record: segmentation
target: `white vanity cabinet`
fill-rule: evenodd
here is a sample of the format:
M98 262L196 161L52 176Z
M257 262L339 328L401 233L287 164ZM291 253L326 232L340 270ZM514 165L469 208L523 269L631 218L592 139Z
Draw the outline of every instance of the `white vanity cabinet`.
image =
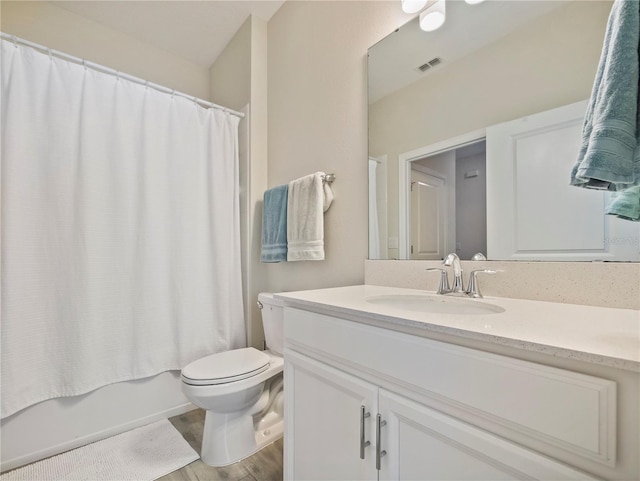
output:
M424 405L381 389L379 396L380 417L387 423L381 429L381 448L387 453L380 463L379 480L427 480L431 481L448 480L470 481L485 480L526 480L537 479L560 480L577 480L598 479L534 453L515 444L446 415Z
M377 413L377 386L290 350L286 355L287 383L290 391L285 391L285 402L287 414L286 435L294 441L289 447L285 462L290 467L285 479L296 480L365 480L378 478L375 466L371 461L374 448L371 436L373 425L371 413ZM361 431L366 438L361 441Z
M616 465L617 385L614 381L437 341L423 337L295 308L285 307L285 480L506 480L519 479L570 480L600 479L589 467L602 466L605 471L614 473Z

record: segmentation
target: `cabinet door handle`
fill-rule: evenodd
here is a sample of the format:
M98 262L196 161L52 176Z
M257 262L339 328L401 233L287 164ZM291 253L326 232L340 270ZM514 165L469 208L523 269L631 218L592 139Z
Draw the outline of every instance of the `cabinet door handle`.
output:
M370 441L365 441L365 419L370 417L370 412L365 412L365 406L361 404L360 415L360 459L365 459L365 448L371 444Z
M380 471L381 462L381 458L387 454L386 451L381 449L381 428L387 424L386 421L382 421L381 414L377 414L376 423L376 469Z

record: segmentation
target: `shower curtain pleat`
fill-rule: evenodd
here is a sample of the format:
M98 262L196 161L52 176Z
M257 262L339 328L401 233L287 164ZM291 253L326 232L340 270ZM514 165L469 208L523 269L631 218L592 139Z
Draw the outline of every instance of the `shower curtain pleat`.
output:
M369 259L381 259L380 244L380 237L378 217L377 196L377 162L370 158L368 162L369 182Z
M176 370L205 355L246 345L241 287L237 117L216 109L205 109L182 97L172 96L2 39L2 327L1 338L2 388L2 418L45 399L83 394L110 383L148 377L169 370Z

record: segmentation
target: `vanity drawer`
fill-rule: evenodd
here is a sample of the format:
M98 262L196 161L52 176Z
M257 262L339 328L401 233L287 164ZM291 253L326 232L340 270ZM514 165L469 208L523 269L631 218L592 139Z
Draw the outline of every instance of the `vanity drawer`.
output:
M585 459L609 466L615 466L616 448L616 385L613 381L467 348L293 308L285 308L285 340L287 347L324 360L337 362L368 377L379 379L382 384L412 390L427 400L450 406L471 419L481 419L492 425L505 428L507 432L517 433L520 441L524 437L537 440L537 444L561 449Z

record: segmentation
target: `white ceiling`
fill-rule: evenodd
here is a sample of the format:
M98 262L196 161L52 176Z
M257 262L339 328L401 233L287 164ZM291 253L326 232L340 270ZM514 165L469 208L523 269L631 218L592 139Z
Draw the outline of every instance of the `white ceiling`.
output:
M285 0L82 0L78 1L51 1L56 5L191 61L205 68L210 67L247 18L252 14L268 22ZM477 5L469 5L461 0L447 0L447 20L444 26L435 32L423 32L417 26L417 18L406 24L371 48L369 52L369 101L373 102L430 74L417 71L418 66L435 57L442 57L443 63L440 68L496 40L535 18L563 5L567 0L489 0Z
M186 0L158 1L84 1L54 1L56 5L179 56L207 68L213 64L215 60L245 21L251 14L268 22L285 0L203 0L196 1Z

